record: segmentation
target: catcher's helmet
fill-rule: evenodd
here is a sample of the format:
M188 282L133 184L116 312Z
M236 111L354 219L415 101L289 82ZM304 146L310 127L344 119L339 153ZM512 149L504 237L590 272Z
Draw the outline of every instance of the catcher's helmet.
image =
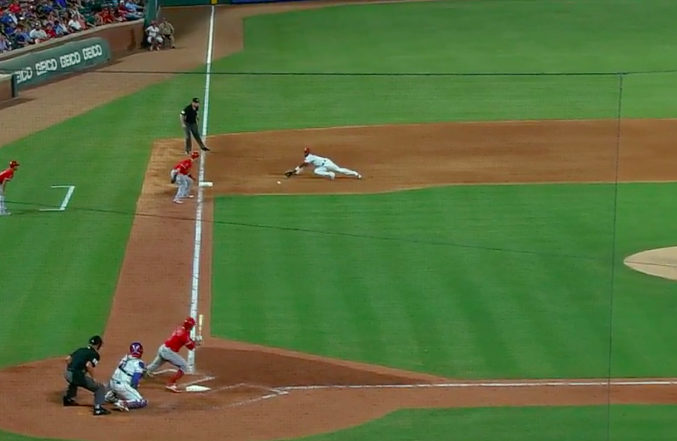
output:
M141 343L139 342L135 342L131 343L129 348L129 352L132 357L139 358L143 355L143 347Z
M306 156L310 153L310 149L309 147L305 147L304 150L304 156Z
M191 317L187 317L184 322L183 325L183 327L187 330L192 330L195 325L195 319Z
M19 166L20 164L15 160L11 160L9 163L9 167L14 168Z
M94 335L96 336L92 336L89 340L89 345L92 346L96 346L101 347L103 343L103 342L102 338L98 335Z
M199 157L200 156L199 152L195 151L196 152L192 152L190 156L191 156L192 159L195 159Z

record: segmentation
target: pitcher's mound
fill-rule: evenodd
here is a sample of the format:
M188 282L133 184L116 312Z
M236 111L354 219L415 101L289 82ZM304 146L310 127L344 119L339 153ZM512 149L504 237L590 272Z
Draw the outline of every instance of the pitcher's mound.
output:
M637 271L642 272L647 274L672 280L677 280L677 246L669 247L643 251L624 258L625 265Z

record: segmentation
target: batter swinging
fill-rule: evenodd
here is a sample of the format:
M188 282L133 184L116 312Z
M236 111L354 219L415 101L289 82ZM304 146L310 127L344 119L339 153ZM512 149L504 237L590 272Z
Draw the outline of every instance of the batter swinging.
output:
M167 389L174 392L178 392L177 382L184 374L188 369L188 365L185 359L179 354L179 350L184 346L189 350L193 350L203 342L201 336L197 336L195 340L190 338L190 332L196 324L195 320L191 317L187 317L181 326L177 327L169 337L159 348L156 356L152 363L147 367L147 375L152 376L157 369L167 361L179 369L169 380L166 386Z

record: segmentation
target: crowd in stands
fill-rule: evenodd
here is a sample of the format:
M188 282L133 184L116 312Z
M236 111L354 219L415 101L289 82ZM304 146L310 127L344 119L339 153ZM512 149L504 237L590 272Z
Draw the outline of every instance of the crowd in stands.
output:
M0 53L40 43L55 38L108 24L141 19L143 18L143 7L138 0L0 0Z

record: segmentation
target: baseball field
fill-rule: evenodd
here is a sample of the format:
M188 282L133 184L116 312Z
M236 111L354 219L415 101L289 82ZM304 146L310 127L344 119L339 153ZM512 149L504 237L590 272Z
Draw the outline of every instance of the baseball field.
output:
M296 2L265 5L162 9L177 30L177 49L128 56L107 67L22 92L21 101L0 110L0 167L13 158L22 164L7 188L9 216L0 217L0 440L178 440L437 441L674 440L677 427L676 281L632 270L623 261L636 253L675 245L677 177L677 36L674 31L677 2L665 0L453 0L386 2ZM210 387L209 392L172 394L164 389L165 374L144 381L140 389L150 403L146 409L94 418L91 414L92 394L81 390L76 408L61 407L63 358L96 333L105 339L96 376L106 381L132 340L142 341L149 362L166 336L191 312L205 314L205 344L194 351L195 371L182 382ZM199 174L214 187L195 189L196 198L176 206L168 171L184 157L178 113L195 96L202 102L200 127L211 150L201 156ZM304 146L364 175L327 180L308 171L288 179L281 174L302 162ZM673 270L677 255L645 264Z

